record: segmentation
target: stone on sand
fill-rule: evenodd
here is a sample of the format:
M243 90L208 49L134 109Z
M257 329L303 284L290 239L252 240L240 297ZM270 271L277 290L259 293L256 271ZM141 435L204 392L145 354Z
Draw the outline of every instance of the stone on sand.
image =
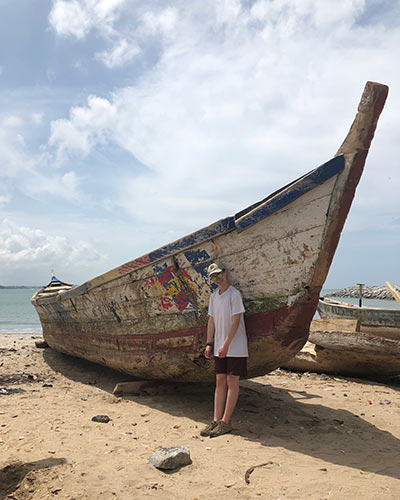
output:
M178 468L192 463L190 456L190 452L188 446L173 446L175 447L163 448L159 449L150 456L149 460L151 464L155 467L159 469L165 469L170 470Z

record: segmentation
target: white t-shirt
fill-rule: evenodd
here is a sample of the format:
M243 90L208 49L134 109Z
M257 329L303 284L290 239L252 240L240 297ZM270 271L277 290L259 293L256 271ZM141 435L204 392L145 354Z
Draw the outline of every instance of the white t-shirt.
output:
M245 311L240 293L234 286L230 286L224 293L219 294L219 289L213 292L210 298L209 305L208 314L213 317L215 327L214 344L214 356L218 356L218 351L222 346L228 333L230 327L232 323L232 316L236 314L241 314L239 325L230 345L227 354L228 357L248 357L247 339L243 315Z

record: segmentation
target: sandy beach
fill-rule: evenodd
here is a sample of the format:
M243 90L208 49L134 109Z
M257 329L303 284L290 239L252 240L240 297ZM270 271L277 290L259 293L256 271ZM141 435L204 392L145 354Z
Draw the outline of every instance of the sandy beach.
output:
M371 381L328 376L311 373L300 374L279 370L265 376L241 382L240 400L233 420L234 433L213 439L200 437L198 432L209 421L212 410L213 386L195 386L188 384L157 384L141 394L116 397L112 392L116 383L132 380L129 376L46 349L38 349L34 344L42 338L38 335L5 335L0 335L0 498L17 499L145 499L150 498L200 500L211 499L299 499L322 500L358 498L369 499L398 499L400 490L400 387ZM173 472L165 473L149 464L149 457L156 449L185 444L190 450L192 464ZM92 417L101 414L110 417L109 423L92 422Z

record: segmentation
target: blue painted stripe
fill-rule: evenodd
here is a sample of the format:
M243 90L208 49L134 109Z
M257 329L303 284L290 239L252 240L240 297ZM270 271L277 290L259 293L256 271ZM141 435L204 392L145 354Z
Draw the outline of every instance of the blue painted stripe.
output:
M238 213L233 217L228 217L178 240L162 247L148 254L150 262L154 262L212 238L229 232L233 230L242 231L278 210L291 203L298 198L343 170L345 161L343 154L336 157L302 177L279 190L263 200ZM249 213L247 217L244 214Z
M149 253L150 262L153 262L199 243L210 239L218 235L226 233L236 229L235 218L231 216L221 220L209 226L169 244Z
M343 170L345 162L343 154L334 158L288 186L270 196L270 202L267 198L261 202L249 208L250 214L246 216L246 211L239 213L240 219L236 221L237 230L241 231L247 228L296 200L298 198Z

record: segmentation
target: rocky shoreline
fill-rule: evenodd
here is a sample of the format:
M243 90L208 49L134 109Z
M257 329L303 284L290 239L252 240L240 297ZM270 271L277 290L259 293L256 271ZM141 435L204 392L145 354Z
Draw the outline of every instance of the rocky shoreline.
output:
M393 296L389 289L385 286L372 286L364 285L362 293L363 298L374 299L390 300L394 300ZM344 288L340 290L327 294L327 296L336 297L342 297L359 298L359 285ZM393 286L396 290L400 293L400 286Z

